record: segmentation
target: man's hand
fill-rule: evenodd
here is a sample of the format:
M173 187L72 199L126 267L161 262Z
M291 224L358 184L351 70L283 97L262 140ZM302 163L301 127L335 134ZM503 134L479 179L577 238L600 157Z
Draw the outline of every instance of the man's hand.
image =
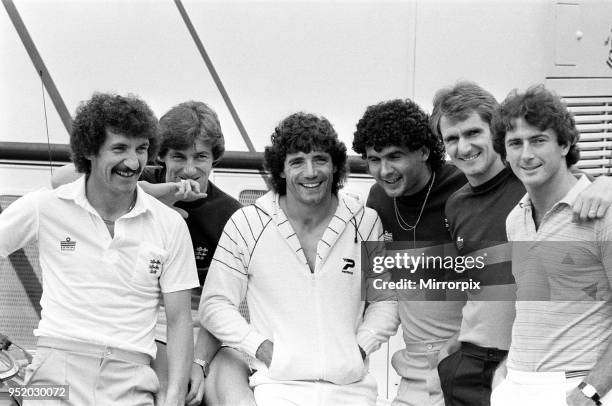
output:
M438 364L444 359L455 352L460 349L460 343L458 340L458 333L447 340L447 341L440 349L438 356Z
M173 183L177 189L175 193L177 200L186 201L193 201L199 199L204 198L208 195L200 190L200 184L196 181L192 179L181 179L181 181Z
M186 397L186 404L189 406L196 406L201 404L203 398L204 392L204 376L203 371L201 366L195 363L192 363L191 371L189 379L189 390Z
M171 206L178 201L192 201L206 197L206 193L201 192L199 183L197 181L190 179L184 180L182 178L180 182L171 182L158 185L166 185L165 193L161 195L156 196L159 200L170 206Z
M576 386L567 396L567 406L594 406L596 402L586 397Z
M612 178L604 176L600 176L582 192L577 197L572 207L573 212L575 217L583 221L590 219L602 218L612 203Z
M201 192L199 183L196 180L188 179L177 182L173 182L154 184L149 183L145 181L140 181L139 184L143 189L144 191L158 199L163 203L177 211L184 218L189 217L186 211L174 206L177 201L192 201L206 197L207 193Z
M493 390L503 382L507 374L507 370L506 361L508 359L504 359L498 366L494 372L492 379L491 389Z
M259 347L256 352L256 358L265 363L265 365L269 368L272 360L273 350L273 344L270 340L265 340Z

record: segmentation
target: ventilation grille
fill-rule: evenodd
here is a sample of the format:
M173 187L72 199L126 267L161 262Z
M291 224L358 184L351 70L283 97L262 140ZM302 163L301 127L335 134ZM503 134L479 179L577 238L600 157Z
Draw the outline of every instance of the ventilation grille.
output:
M574 115L576 121L577 127L581 134L579 143L580 151L580 160L577 165L581 169L585 172L593 176L598 176L603 174L608 175L612 174L612 96L604 97L565 97L564 99L569 109Z

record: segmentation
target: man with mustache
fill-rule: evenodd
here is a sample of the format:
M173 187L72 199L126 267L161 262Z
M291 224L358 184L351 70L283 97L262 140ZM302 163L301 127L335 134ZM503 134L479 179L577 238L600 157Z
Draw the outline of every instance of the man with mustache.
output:
M225 140L217 114L208 104L197 101L187 101L174 106L163 115L159 121L160 147L156 162L158 166L146 166L139 179L139 184L143 189L180 213L185 219L192 241L200 285L203 285L213 255L226 222L241 205L237 200L225 193L210 181L214 165L222 158L225 151ZM226 404L232 405L252 399L252 392L247 386L249 370L245 362L230 348L219 349L219 342L204 329L200 329L200 324L197 317L201 289L193 289L191 297L194 332L198 335L194 352L194 362L191 369L189 390L187 396L187 405L199 405L204 397L208 403L217 405ZM153 366L159 378L162 389L167 386L166 324L164 308L161 306L156 327L157 356ZM56 186L75 180L79 176L73 164L69 164L55 171L52 182ZM227 381L244 382L244 385L227 385ZM158 403L163 397L163 390L158 397Z
M69 385L69 405L152 405L160 384L150 364L155 355L154 330L160 297L163 296L168 322L169 382L165 405L184 404L189 369L192 362L193 346L189 308L190 290L199 285L188 231L180 215L138 188L137 182L150 153L154 154L158 145L157 120L149 107L137 97L98 93L77 108L70 140L73 161L77 170L84 175L77 180L53 191L43 190L30 193L15 202L0 214L0 255L5 256L31 242L38 241L43 279L42 311L40 324L34 333L38 338L36 356L25 374L29 385ZM47 400L26 400L25 405L47 404Z

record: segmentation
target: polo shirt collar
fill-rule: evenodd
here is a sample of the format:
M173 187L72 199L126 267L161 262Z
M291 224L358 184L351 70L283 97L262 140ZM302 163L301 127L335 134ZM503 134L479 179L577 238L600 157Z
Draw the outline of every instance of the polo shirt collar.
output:
M557 204L567 204L568 206L572 206L581 192L588 187L591 183L587 176L582 175L578 181L570 190Z
M562 204L567 205L571 207L577 199L578 195L588 187L591 183L586 175L582 175L578 181L563 198L553 205L553 208L557 206ZM519 203L521 208L525 209L532 206L532 203L529 194L525 194Z
M73 200L78 205L84 209L95 214L99 215L97 212L89 202L86 196L86 175L83 175L73 182L58 187L55 192L57 197L68 200ZM147 198L146 194L138 184L137 187L137 196L134 208L129 212L122 216L123 217L128 218L135 217L151 209L151 203Z

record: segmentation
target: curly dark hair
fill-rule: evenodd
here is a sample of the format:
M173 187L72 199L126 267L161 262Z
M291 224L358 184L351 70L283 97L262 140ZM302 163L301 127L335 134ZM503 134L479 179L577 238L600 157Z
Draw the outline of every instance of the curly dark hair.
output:
M354 134L352 149L366 159L366 149L371 147L378 151L390 146L406 147L412 152L424 146L429 150L429 156L427 162L433 170L439 168L445 162L445 150L442 141L433 134L429 126L429 117L416 103L408 99L404 100L396 99L369 106L363 116L357 124L357 129Z
M77 109L70 136L71 158L78 172L89 174L91 170L91 162L86 156L96 155L105 141L107 130L130 137L139 138L147 138L149 142L148 155L151 160L155 157L158 146L158 133L157 120L153 112L145 102L133 95L124 96L104 93L94 93L91 99L81 103Z
M281 121L275 129L271 137L271 145L265 148L264 157L264 167L270 174L270 182L274 190L281 195L286 194L286 180L280 176L284 169L284 165L287 154L301 152L308 153L312 151L321 151L329 154L336 171L333 175L332 193L337 194L338 190L342 187L348 173L347 156L346 146L339 140L336 132L331 124L326 118L303 112L299 112L291 115Z
M213 109L203 102L193 101L187 101L173 107L161 117L159 123L161 143L159 155L162 159L170 149L182 150L191 147L197 139L210 144L212 150L214 162L217 162L223 155L225 151L224 137L222 133L220 123L217 115Z
M540 84L529 88L522 94L516 89L509 94L496 111L492 124L493 134L493 144L495 151L499 153L504 160L506 159L505 138L507 131L514 129L515 120L522 117L526 123L543 131L551 129L556 133L558 145L569 146L569 151L565 157L568 168L580 160L580 152L577 144L580 134L576 127L574 118L560 97Z

